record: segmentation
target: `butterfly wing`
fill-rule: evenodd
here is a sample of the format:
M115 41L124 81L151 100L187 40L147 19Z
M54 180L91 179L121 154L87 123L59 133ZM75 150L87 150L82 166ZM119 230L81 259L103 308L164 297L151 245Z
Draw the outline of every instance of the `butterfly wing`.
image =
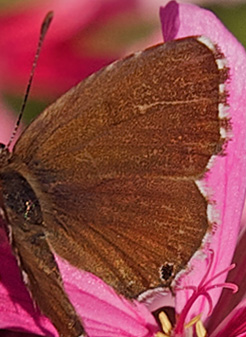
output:
M225 100L219 91L219 85L225 81L226 75L225 70L219 70L216 61L221 55L213 52L195 38L189 38L154 47L115 63L93 75L68 92L46 110L29 126L15 146L13 161L20 161L26 165L27 170L23 173L39 199L44 221L44 229L53 250L74 265L94 273L125 295L132 297L149 288L164 284L169 284L178 271L185 267L190 258L201 245L202 239L209 227L207 212L207 202L195 183L204 175L210 158L221 151L223 143L220 133L221 122L218 116L218 105ZM172 266L171 276L165 279L165 264Z
M1 204L7 216L7 221L11 228L9 232L12 248L21 269L23 278L33 298L43 313L49 317L58 330L60 337L70 336L75 337L81 336L84 331L81 321L64 290L62 281L59 270L54 257L52 248L49 244L43 226L43 220L39 202L34 192L29 184L22 174L13 169L8 165L4 172L0 172L0 190L3 197ZM48 332L44 330L44 335Z

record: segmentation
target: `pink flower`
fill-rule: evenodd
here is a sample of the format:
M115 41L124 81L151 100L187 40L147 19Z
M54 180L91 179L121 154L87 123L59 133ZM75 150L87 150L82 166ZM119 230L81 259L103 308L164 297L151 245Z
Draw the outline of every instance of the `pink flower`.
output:
M111 0L105 1L99 0L93 1L93 6L90 0L71 0L67 1L53 0L38 0L34 2L24 1L1 11L0 22L0 48L1 52L0 67L0 75L1 81L4 85L4 91L12 93L22 93L26 85L37 41L37 35L43 18L48 11L54 10L54 18L46 39L35 76L35 83L31 92L38 97L45 96L50 99L60 95L89 75L122 55L123 51L119 46L117 51L111 47L109 41L105 52L100 47L101 37L110 21L116 16L119 22L124 13L128 13L128 21L130 16L138 6L136 0Z
M165 40L193 35L205 35L218 45L227 58L230 69L230 79L227 84L229 95L230 114L232 126L232 139L227 143L226 156L217 157L212 168L205 179L207 186L213 191L212 195L221 220L213 234L207 238L203 249L204 259L200 258L201 254L194 257L189 264L191 270L189 274L184 274L180 277L175 302L170 299L170 294L161 298L158 305L164 307L168 305L174 307L176 314L176 325L173 333L177 336L185 335L185 332L193 334L194 325L188 330L183 325L198 315L211 336L215 337L222 336L233 337L246 336L246 304L244 298L246 288L244 283L245 275L245 238L245 233L238 244L234 260L237 266L230 274L230 279L225 281L237 242L246 186L246 177L244 173L246 168L246 120L245 116L246 98L245 72L246 56L244 49L212 13L192 5L184 4L179 5L175 2L170 2L166 7L161 9L161 17L163 28L163 34ZM152 337L159 330L152 315L145 305L136 301L131 302L119 296L109 287L96 277L88 273L75 269L57 257L57 261L59 265L67 292L76 309L82 318L90 337L109 337L113 336L128 337ZM57 336L56 331L47 319L40 315L38 311L33 308L32 302L21 279L15 260L12 256L5 235L1 233L0 252L1 256L0 285L0 328L24 330L38 334ZM236 290L238 285L239 289L238 294L233 294L231 290ZM221 294L222 289L228 287L229 291L225 291Z
M8 109L6 107L0 97L0 122L1 120L0 127L0 143L7 144L12 134L13 130L15 126L16 120L13 113ZM20 129L18 132L18 136L20 133Z

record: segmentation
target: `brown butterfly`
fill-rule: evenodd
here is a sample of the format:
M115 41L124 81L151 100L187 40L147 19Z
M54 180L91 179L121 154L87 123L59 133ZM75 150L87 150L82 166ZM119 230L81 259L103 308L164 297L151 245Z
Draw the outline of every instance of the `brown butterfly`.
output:
M158 45L114 63L87 78L60 98L36 118L23 133L10 154L7 146L2 146L0 154L0 204L10 230L13 250L28 278L28 287L42 312L49 317L61 336L77 337L85 333L82 323L64 290L60 273L54 258L53 251L77 267L92 272L109 284L119 293L129 298L134 298L147 289L169 285L179 271L185 268L192 255L198 250L209 227L206 198L195 183L204 176L211 156L221 153L224 141L219 128L226 122L219 118L219 104L226 103L225 93L220 92L220 85L227 79L227 70L218 65L224 56L204 38L191 37Z

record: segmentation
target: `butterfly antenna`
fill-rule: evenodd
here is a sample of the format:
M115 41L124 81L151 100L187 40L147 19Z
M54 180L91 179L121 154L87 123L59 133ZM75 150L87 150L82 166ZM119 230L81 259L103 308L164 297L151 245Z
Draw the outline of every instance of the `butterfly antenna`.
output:
M51 11L46 14L46 15L42 23L40 33L38 44L36 52L31 71L27 87L25 93L25 94L21 108L16 124L10 139L6 147L8 150L17 132L24 112L32 83L35 71L40 54L43 43L47 32L51 22L53 18L53 12Z

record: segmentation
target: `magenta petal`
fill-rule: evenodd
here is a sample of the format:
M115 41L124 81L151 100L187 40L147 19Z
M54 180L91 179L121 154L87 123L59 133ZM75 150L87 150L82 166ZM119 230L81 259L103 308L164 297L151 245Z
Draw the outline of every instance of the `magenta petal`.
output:
M1 33L0 40L1 57L0 62L0 71L2 82L4 82L5 88L11 92L15 90L19 93L19 88L26 85L37 41L41 23L46 13L52 9L54 12L54 18L46 38L35 76L35 84L32 89L32 93L36 92L39 96L41 91L49 96L60 94L64 92L87 76L113 60L116 55L92 55L85 42L85 35L84 30L93 27L98 30L101 25L103 27L111 16L125 10L129 10L135 7L137 1L127 0L122 1L114 0L103 1L77 0L66 1L54 0L37 0L34 2L21 2L18 6L18 3L11 9L2 13L0 19L0 29Z
M82 318L87 331L90 337L109 337L113 336L130 337L152 337L158 330L157 325L152 315L145 306L135 301L129 301L116 294L114 290L97 277L90 273L85 272L73 267L68 263L56 255L58 265L61 272L65 287L71 301L75 307L77 312Z
M246 300L243 301L243 302L230 313L214 332L210 335L208 336L213 337L245 337L246 335Z
M230 313L235 307L239 305L242 299L246 297L246 270L245 266L246 256L246 231L244 230L237 245L235 253L232 262L236 264L236 268L231 271L228 276L227 282L233 283L239 285L239 289L237 293L232 296L230 291L226 290L223 291L221 296L214 310L213 315L209 320L207 324L207 329L209 334L215 329L226 316L230 314Z
M175 1L170 1L165 7L161 7L160 10L160 15L162 27L163 37L165 42L175 39L178 33L179 28L180 24L179 9L179 4Z
M215 253L210 278L215 274L221 271L229 266L235 247L239 229L244 199L246 183L246 177L245 173L246 169L246 100L246 57L245 50L235 38L211 12L189 4L179 4L179 11L175 10L175 12L179 12L179 28L175 38L179 38L194 35L204 35L208 37L219 46L226 57L230 68L230 80L227 84L227 89L229 93L228 102L230 106L229 114L230 114L232 126L232 139L228 144L225 157L217 157L210 171L205 180L211 200L215 201L216 210L219 218L214 234L207 237L204 244L203 252L208 256L208 248L212 249ZM207 267L207 260L203 258L204 255L200 254L200 257L196 256L192 261L191 265L194 269L187 275L181 279L181 286L192 285L197 286L206 273ZM180 312L190 294L184 291L177 292L177 311ZM204 308L204 299L191 308L190 316L199 314ZM170 7L167 6L161 10L161 19L164 23L170 16ZM216 304L221 292L221 288L211 290L213 304ZM223 283L227 274L223 274L217 279L215 283ZM177 19L172 18L174 32L176 28ZM163 34L164 36L168 33L164 30ZM169 26L169 31L173 29Z

